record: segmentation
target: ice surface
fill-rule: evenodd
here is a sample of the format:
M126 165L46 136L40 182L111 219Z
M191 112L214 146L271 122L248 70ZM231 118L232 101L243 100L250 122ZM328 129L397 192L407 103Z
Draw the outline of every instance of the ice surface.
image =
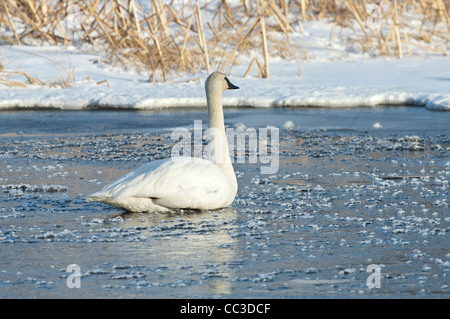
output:
M93 112L59 112L5 112L0 114L0 297L19 298L168 298L172 297L201 298L307 298L311 297L360 298L448 298L449 253L447 244L450 227L448 212L450 166L449 113L431 112L423 108L386 107L381 109L344 109L334 110L288 109L250 109L225 111L225 123L231 127L281 127L290 120L299 130L280 130L280 170L272 175L260 174L258 164L245 163L235 164L240 189L235 202L229 209L201 212L181 211L164 214L129 214L102 204L86 203L85 196L148 160L170 155L171 138L164 123L169 117L175 125L181 125L199 112ZM66 268L73 263L80 266L81 289L69 289L65 283L71 273ZM373 263L381 268L381 288L369 289L367 267ZM139 117L160 123L162 127L128 126ZM48 126L47 118L53 119L59 125ZM372 128L375 122L384 123L382 128Z

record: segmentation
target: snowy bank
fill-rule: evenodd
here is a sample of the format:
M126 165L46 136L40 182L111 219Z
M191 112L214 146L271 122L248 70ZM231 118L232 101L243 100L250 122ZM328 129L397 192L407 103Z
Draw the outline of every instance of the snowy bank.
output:
M450 57L427 56L429 57L410 57L401 60L390 58L359 58L352 61L323 61L299 62L284 60L271 60L271 79L263 79L250 76L242 78L247 66L237 66L232 69L229 77L242 89L224 94L224 105L234 107L244 106L257 107L352 107L390 105L410 105L423 106L432 110L450 110ZM159 83L150 83L145 75L126 71L98 63L98 57L92 54L84 54L78 51L63 51L55 47L15 47L1 46L1 53L8 61L31 74L39 75L40 80L54 85L29 85L25 88L0 85L0 109L4 110L20 108L28 109L39 108L53 108L67 110L76 110L93 108L142 109L152 109L186 107L204 107L206 103L204 95L203 81L207 77L206 73L192 76L192 81L185 77L173 82ZM58 87L58 80L67 76L67 72L71 72L75 79L68 88Z

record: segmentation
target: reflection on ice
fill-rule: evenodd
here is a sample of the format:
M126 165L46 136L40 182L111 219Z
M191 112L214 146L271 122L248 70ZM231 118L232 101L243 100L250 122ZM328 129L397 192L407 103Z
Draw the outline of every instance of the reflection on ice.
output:
M124 230L133 229L139 229L142 235L148 237L144 244L138 244L132 254L141 255L151 255L150 260L157 260L159 264L186 269L191 269L193 275L203 280L207 280L209 289L208 295L225 295L230 293L230 284L231 270L226 266L234 261L234 247L235 239L229 234L236 226L235 222L237 213L232 207L213 211L180 211L162 214L154 213L123 213L116 215L113 219L121 218L123 221L114 225Z

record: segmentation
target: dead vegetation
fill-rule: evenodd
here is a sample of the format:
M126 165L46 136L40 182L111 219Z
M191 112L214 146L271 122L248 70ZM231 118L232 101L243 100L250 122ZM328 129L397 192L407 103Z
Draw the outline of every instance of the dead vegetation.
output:
M367 0L278 0L204 1L192 0L176 1L148 0L151 5L144 9L136 0L80 0L68 1L32 0L0 0L0 30L8 30L7 34L0 35L0 42L20 45L46 43L66 46L78 46L87 45L106 54L106 62L130 66L147 71L151 82L167 80L185 74L194 74L202 70L218 70L227 72L245 56L250 61L245 76L253 69L257 69L258 76L270 77L269 57L280 57L295 56L300 59L308 59L308 51L291 41L291 36L303 33L305 21L327 19L334 24L330 34L331 44L345 32L348 42L359 51L377 55L394 56L400 59L412 52L411 48L415 47L441 54L446 54L450 31L450 2L442 0L384 0L371 3ZM40 83L24 73L30 83ZM410 24L412 18L421 23Z

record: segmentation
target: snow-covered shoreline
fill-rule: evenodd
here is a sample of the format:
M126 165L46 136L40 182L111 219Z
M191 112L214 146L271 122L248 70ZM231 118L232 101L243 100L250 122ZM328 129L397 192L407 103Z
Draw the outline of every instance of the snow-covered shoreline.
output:
M340 61L312 61L300 62L275 59L271 61L271 79L264 79L250 76L243 78L247 65L235 66L228 75L242 89L224 94L224 105L229 106L270 107L367 107L387 105L406 105L423 106L431 110L450 111L450 56L426 56L424 57L410 57L400 60L393 58L359 58ZM95 62L97 56L93 54L84 54L78 51L63 51L56 47L17 47L1 46L1 53L10 61L31 74L39 74L41 80L48 83L67 77L67 72L71 71L75 79L68 88L35 85L29 85L24 88L0 85L0 110L25 109L54 109L69 110L98 109L153 109L185 107L193 108L205 106L203 82L207 76L206 72L163 83L150 83L145 75L106 66Z
M57 109L66 110L101 109L168 109L181 107L196 108L206 105L203 82L218 65L224 65L225 71L241 89L224 94L224 104L228 106L277 107L367 107L387 105L406 105L423 106L429 110L450 111L450 57L445 55L448 50L448 36L448 29L445 23L435 24L428 22L427 9L416 12L413 5L406 5L401 21L402 37L410 36L401 41L404 54L387 54L376 45L362 50L359 36L365 39L369 34L360 33L361 26L351 19L346 27L338 26L335 18L307 19L301 23L295 5L287 16L293 30L287 34L271 30L269 39L279 39L269 43L268 65L270 70L270 79L257 78L256 66L244 77L251 61L255 58L261 62L266 60L256 41L234 60L235 64L222 64L214 50L210 50L211 71L204 70L195 74L165 74L166 81L162 83L152 83L147 80L152 76L159 81L159 70L151 73L148 66L138 70L126 59L118 61L110 59L111 49L106 43L80 41L74 18L85 16L81 11L70 11L76 17L60 16L72 33L73 45L71 41L55 44L39 38L25 37L21 45L8 45L6 40L0 43L0 110L25 109ZM387 5L385 15L379 15L380 30L385 36L393 30ZM216 17L216 11L206 5L202 12L206 22ZM429 43L420 41L429 30L441 35ZM4 24L0 31L12 39L13 31ZM223 43L228 54L232 53L236 43ZM26 24L19 18L15 25L20 30L26 30ZM143 13L153 12L149 2L144 2ZM216 36L206 27L206 39L212 39ZM175 35L179 24L173 23L169 25ZM232 6L240 7L242 1L229 1ZM384 48L389 49L390 43L387 35ZM288 47L278 46L287 41ZM212 41L207 44L214 47L216 42ZM419 28L425 34L417 34ZM391 38L394 53L394 42Z

